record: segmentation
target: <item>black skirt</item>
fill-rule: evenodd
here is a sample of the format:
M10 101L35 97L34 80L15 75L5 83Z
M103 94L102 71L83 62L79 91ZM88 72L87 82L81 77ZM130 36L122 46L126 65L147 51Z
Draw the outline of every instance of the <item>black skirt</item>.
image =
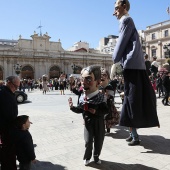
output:
M122 126L141 128L154 127L159 126L159 122L157 114L156 103L156 96L148 76L146 70L125 69L123 74L124 76L124 100L121 113L120 121L119 125Z

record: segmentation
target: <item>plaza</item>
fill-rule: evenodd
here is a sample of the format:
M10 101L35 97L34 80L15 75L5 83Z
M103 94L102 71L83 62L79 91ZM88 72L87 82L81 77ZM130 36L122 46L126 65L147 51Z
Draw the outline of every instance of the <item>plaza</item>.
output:
M160 124L160 128L156 127L152 128L138 129L140 137L141 143L139 146L128 146L125 140L129 135L128 128L116 126L111 129L111 133L105 137L103 148L100 157L102 164L97 166L91 159L91 163L86 167L83 163L83 158L85 146L83 133L84 131L82 114L77 114L70 111L68 104L68 98L72 96L74 105L77 105L77 96L72 93L68 90L65 91L65 95L60 95L60 91L50 91L44 96L40 90L35 89L34 91L28 92L28 101L18 106L20 115L26 114L30 117L30 121L34 123L30 126L30 132L32 135L35 147L36 158L38 162L32 166L32 170L90 170L94 169L107 170L170 170L170 107L161 105L161 99L157 99L157 108ZM121 100L117 93L115 100L119 111L121 108Z

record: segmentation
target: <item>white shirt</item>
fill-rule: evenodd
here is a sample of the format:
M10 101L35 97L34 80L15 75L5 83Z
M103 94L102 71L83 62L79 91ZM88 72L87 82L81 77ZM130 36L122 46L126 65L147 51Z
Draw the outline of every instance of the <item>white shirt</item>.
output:
M157 61L153 61L151 65L154 65L155 67L159 67L159 66Z

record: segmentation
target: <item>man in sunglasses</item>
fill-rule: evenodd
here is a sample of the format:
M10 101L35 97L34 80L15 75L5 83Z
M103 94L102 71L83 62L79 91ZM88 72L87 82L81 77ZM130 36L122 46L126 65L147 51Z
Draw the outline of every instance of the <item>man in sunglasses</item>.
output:
M69 105L71 110L76 113L81 113L83 114L84 124L84 133L85 145L84 164L86 167L90 162L90 160L92 156L92 149L93 151L93 157L96 164L101 164L101 160L99 158L101 151L104 139L105 131L104 119L104 115L108 113L108 108L106 102L104 98L104 94L100 93L98 89L101 79L101 73L100 66L90 66L86 68L84 68L81 72L81 81L84 92L81 96L79 100L79 104L77 107L73 106L72 100L73 99L69 98ZM94 145L93 147L93 143L94 141ZM94 151L93 149L94 146Z
M1 151L1 170L17 170L16 163L16 156L14 148L14 146L11 141L9 135L10 137L9 132L12 127L14 121L18 114L18 108L14 92L17 90L20 84L20 80L19 77L15 76L8 76L6 80L6 85L1 87L0 90L0 134L2 146Z
M131 17L129 16L128 12L130 8L130 4L128 0L117 0L115 4L114 16L119 20L119 37L112 56L113 62L116 63L120 62L123 68L124 84L124 100L121 113L120 121L120 125L123 126L130 127L130 136L126 140L130 146L138 145L140 144L139 137L137 133L136 128L141 128L154 127L159 126L159 123L157 115L156 104L156 97L147 74L144 60L142 48L139 40L139 36L133 21Z

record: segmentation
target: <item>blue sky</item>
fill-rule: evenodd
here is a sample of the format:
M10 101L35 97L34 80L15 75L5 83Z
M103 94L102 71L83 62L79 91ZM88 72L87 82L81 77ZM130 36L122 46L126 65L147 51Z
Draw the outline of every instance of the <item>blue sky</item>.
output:
M36 28L40 25L41 20L42 30L43 35L46 31L51 38L50 41L58 41L59 38L64 49L71 47L74 43L80 41L84 41L89 43L91 48L95 48L99 45L99 41L102 37L106 37L109 35L118 35L118 22L116 18L112 16L114 8L114 2L116 1L110 0L14 0L0 0L1 21L0 24L0 39L13 39L18 40L20 33L24 39L31 39L31 34L32 36L35 30L38 34L40 30ZM147 26L168 20L170 19L166 11L167 7L170 6L170 0L129 0L131 4L131 8L129 13L134 20L137 29L143 29L145 30Z

